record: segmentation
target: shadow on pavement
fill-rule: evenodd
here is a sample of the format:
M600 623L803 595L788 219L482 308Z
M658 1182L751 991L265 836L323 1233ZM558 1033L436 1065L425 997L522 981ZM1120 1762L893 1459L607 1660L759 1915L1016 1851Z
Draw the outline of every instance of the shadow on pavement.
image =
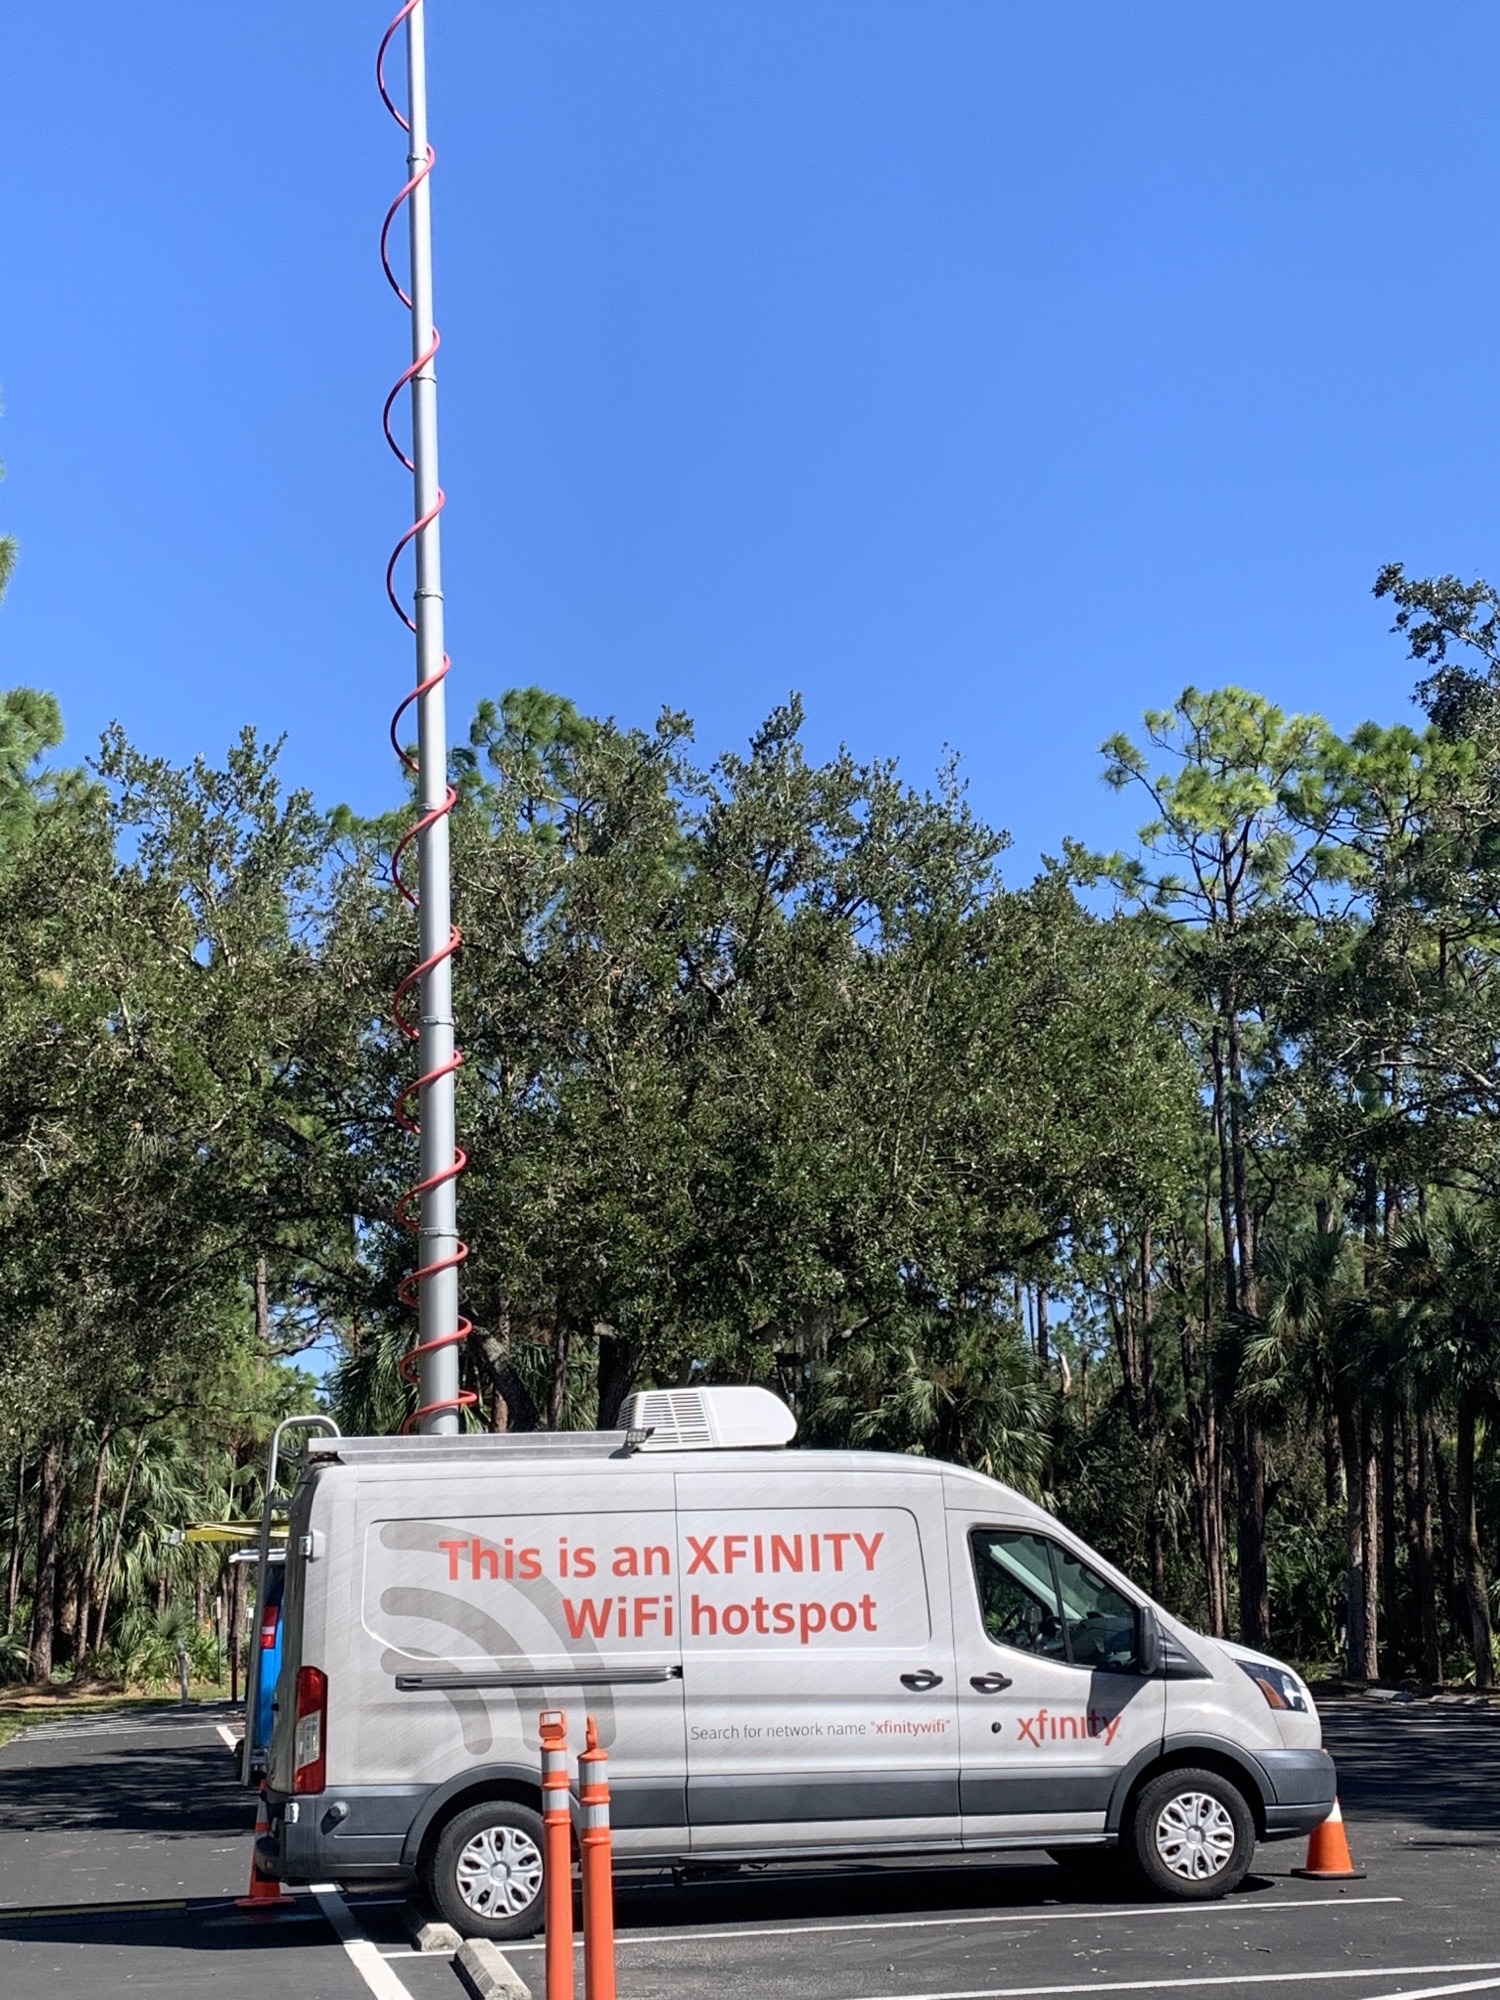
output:
M32 1916L0 1916L0 1942L210 1952L303 1948L318 1940L319 1930L332 1942L333 1934L317 1905L306 1897L297 1899L292 1909L265 1916L235 1909L228 1901L196 1901L176 1909L119 1909L89 1910L87 1906L49 1911Z
M47 1759L0 1765L0 1830L36 1834L65 1830L132 1831L167 1837L207 1834L233 1836L246 1835L253 1820L253 1799L237 1782L222 1745L174 1748L165 1745L111 1750L79 1762Z
M736 1922L752 1924L821 1920L897 1918L958 1911L1117 1906L1146 1901L1109 1865L1085 1872L1029 1857L1006 1863L953 1863L914 1867L842 1865L837 1871L794 1873L784 1868L747 1868L732 1878L688 1880L680 1886L664 1879L632 1883L627 1876L617 1884L616 1926L618 1930L691 1927ZM1249 1898L1283 1887L1267 1876L1251 1874L1235 1895Z
M1442 1835L1500 1832L1500 1712L1423 1708L1331 1703L1322 1708L1325 1742L1338 1764L1340 1800L1346 1819L1388 1819L1422 1825Z

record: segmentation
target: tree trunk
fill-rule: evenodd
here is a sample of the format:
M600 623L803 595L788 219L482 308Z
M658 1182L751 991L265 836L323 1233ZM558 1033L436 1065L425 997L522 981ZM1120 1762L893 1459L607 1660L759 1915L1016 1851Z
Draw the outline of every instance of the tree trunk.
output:
M1378 1679L1379 1557L1380 1524L1379 1519L1378 1461L1372 1405L1367 1401L1361 1405L1360 1430L1361 1502L1364 1584L1363 1597L1362 1678Z
M1325 1504L1330 1511L1339 1506L1343 1498L1343 1471L1335 1416L1331 1408L1325 1407L1323 1414L1323 1445L1325 1496Z
M1238 1260L1238 1302L1245 1312L1253 1315L1257 1310L1254 1229L1248 1198L1246 1142L1244 1136L1244 1090L1242 1058L1236 1002L1232 996L1227 1031L1229 1092L1228 1111L1235 1240Z
M254 1272L254 1299L256 1370L258 1378L264 1375L271 1337L268 1291L267 1260L263 1254L257 1257Z
M77 1581L71 1565L61 1555L56 1565L56 1577L53 1658L54 1668L73 1664L76 1653Z
M64 1486L63 1453L55 1438L44 1442L39 1463L37 1507L37 1540L28 1680L45 1685L52 1675L57 1561L57 1533Z
M1200 1544L1204 1567L1206 1629L1215 1637L1228 1636L1228 1609L1220 1435L1214 1388L1206 1365L1200 1379L1190 1321L1185 1321L1180 1336L1185 1398L1187 1402ZM1214 1190L1212 1169L1205 1185L1202 1226L1203 1308L1200 1331L1206 1347L1213 1308L1213 1224Z
M1387 1679L1399 1679L1406 1665L1407 1649L1398 1568L1397 1491L1397 1451L1398 1407L1394 1390L1388 1386L1383 1396L1380 1473L1380 1547L1382 1590L1381 1612L1384 1624L1385 1647L1382 1671Z
M1346 1562L1345 1573L1345 1671L1350 1679L1365 1679L1364 1640L1365 1554L1363 1528L1364 1516L1358 1415L1349 1398L1339 1395L1336 1412L1345 1477L1344 1516Z
M1442 1529L1442 1546L1440 1578L1449 1620L1455 1632L1462 1633L1467 1627L1467 1602L1464 1589L1459 1579L1460 1539L1447 1459L1442 1440L1435 1429L1429 1425L1429 1434Z
M148 1427L144 1422L139 1428L129 1464L114 1528L110 1553L105 1569L98 1597L97 1620L93 1638L93 1647L102 1646L116 1570L121 1549L124 1527L139 1461L144 1447Z
M24 1445L18 1449L12 1516L6 1603L6 1631L14 1628L21 1576L22 1538L24 1532L26 1459Z
M638 1365L638 1357L633 1343L613 1333L601 1331L599 1337L597 1388L597 1429L612 1430L618 1427L621 1411L632 1386Z
M1145 1422L1147 1459L1147 1527L1152 1596L1160 1603L1165 1593L1165 1543L1160 1491L1162 1447L1156 1389L1156 1368L1152 1319L1152 1238L1149 1229L1142 1237L1140 1272L1140 1338L1142 1399Z
M97 1564L97 1539L108 1458L108 1449L112 1431L107 1426L100 1435L83 1558L79 1577L76 1618L76 1668L80 1674L85 1667L91 1652L90 1624Z
M1238 1506L1237 1547L1239 1567L1241 1640L1245 1645L1263 1649L1270 1644L1269 1583L1265 1533L1265 1462L1264 1441L1258 1423L1243 1411L1235 1421Z
M1420 1672L1430 1685L1442 1682L1441 1638L1438 1611L1438 1588L1434 1562L1430 1430L1424 1418L1416 1422L1415 1478L1410 1493L1411 1536L1409 1570L1414 1612L1420 1635Z
M1455 1495L1461 1558L1466 1592L1477 1689L1489 1689L1494 1683L1492 1636L1487 1580L1476 1514L1475 1475L1476 1435L1480 1412L1478 1395L1469 1389L1462 1392L1458 1401L1455 1476Z
M1184 1328L1181 1339L1188 1410L1192 1474L1205 1590L1205 1624L1212 1636L1227 1636L1228 1626L1221 1471L1216 1421L1210 1385L1194 1386L1194 1371L1190 1337Z
M554 1322L553 1363L547 1414L549 1430L558 1431L562 1430L566 1411L566 1398L571 1346L571 1331L559 1309Z
M1238 1493L1237 1548L1239 1563L1241 1637L1246 1646L1265 1647L1271 1640L1265 1510L1265 1448L1259 1422L1250 1412L1241 1412L1236 1421L1237 1489ZM1238 1306L1252 1317L1257 1311L1254 1228L1248 1197L1246 1144L1244 1134L1244 1079L1236 994L1231 986L1225 997L1228 1086L1227 1111Z
M1050 1367L1050 1357L1047 1292L1044 1283L1039 1281L1036 1288L1036 1312L1035 1355L1038 1368L1044 1375Z
M508 1295L502 1292L496 1298L494 1332L476 1326L472 1338L476 1359L489 1375L492 1387L490 1428L495 1434L508 1431L533 1432L540 1427L540 1411L510 1359L512 1326Z
M1218 1204L1223 1263L1224 1300L1226 1316L1234 1315L1238 1302L1236 1282L1235 1239L1225 1077L1221 1029L1217 1024L1212 1032L1211 1045L1213 1074L1212 1119L1218 1158Z

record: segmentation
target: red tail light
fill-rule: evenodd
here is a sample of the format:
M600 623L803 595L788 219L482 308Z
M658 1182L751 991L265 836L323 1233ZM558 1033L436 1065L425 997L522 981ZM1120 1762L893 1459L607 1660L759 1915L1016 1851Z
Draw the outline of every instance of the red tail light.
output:
M296 1794L321 1793L326 1787L327 1721L327 1676L318 1668L303 1666L297 1671L293 1790Z
M260 1644L263 1651L273 1651L276 1644L280 1611L277 1605L267 1605L263 1611L260 1636Z

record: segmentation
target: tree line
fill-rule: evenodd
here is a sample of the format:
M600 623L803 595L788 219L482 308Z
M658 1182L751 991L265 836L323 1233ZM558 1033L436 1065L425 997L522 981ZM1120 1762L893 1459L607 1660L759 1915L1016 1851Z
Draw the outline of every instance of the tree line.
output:
M1104 777L1140 810L1137 840L1115 855L1070 844L1025 885L1004 880L1005 837L973 812L956 765L915 787L889 762L810 758L798 701L774 710L743 752L703 759L683 714L628 729L535 688L480 703L455 765L458 1075L470 1421L498 1429L612 1425L634 1387L762 1381L795 1405L805 1441L931 1453L971 1464L1034 1493L1191 1622L1356 1678L1494 1679L1490 1560L1500 1503L1493 1442L1500 1381L1500 986L1500 597L1485 584L1387 571L1376 582L1421 673L1413 720L1338 732L1239 688L1193 689L1104 746ZM221 763L150 758L114 728L80 768L58 760L62 719L48 696L18 688L0 698L0 1434L6 1586L0 1676L133 1670L177 1623L201 1634L217 1597L240 1638L244 1613L221 1557L175 1541L176 1527L253 1512L269 1426L321 1393L348 1430L392 1431L410 1406L396 1367L412 1328L396 1293L411 1247L393 1217L415 1162L390 1110L410 1061L388 1004L414 945L387 871L410 801L368 819L283 787L275 747L246 732ZM310 1348L336 1357L321 1389L298 1363Z

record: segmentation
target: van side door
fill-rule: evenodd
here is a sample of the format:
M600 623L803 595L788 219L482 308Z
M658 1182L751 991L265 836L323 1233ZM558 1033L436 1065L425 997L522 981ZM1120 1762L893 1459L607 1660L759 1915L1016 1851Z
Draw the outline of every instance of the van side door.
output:
M886 1842L958 1844L958 1747L941 1477L919 1471L794 1470L783 1462L761 1471L687 1472L677 1474L679 1598L687 1730L688 1804L692 1851L878 1847Z
M1103 1833L1109 1800L1119 1773L1139 1751L1160 1747L1165 1727L1165 1681L1144 1676L1137 1656L1137 1604L1060 1540L1034 1527L965 1511L949 1514L960 1725L962 1807L965 1843L1032 1834L1042 1839Z

